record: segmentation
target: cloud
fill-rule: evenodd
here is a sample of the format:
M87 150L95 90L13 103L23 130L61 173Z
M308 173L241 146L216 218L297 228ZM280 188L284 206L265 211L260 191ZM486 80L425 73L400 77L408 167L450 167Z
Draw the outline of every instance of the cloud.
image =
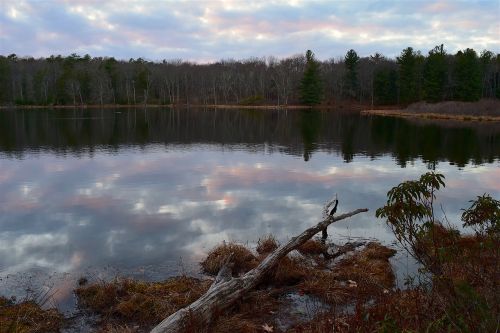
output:
M88 53L94 56L112 56L123 59L139 57L155 60L180 58L202 62L230 58L261 57L271 55L282 57L304 52L307 48L313 49L319 58L325 59L342 55L351 47L364 56L378 52L394 57L406 46L413 46L425 53L437 44L443 43L451 53L469 46L477 50L488 49L500 53L500 3L496 1L383 1L371 2L293 1L248 2L236 1L106 1L43 1L3 0L0 10L0 53L39 56L47 56L53 54Z

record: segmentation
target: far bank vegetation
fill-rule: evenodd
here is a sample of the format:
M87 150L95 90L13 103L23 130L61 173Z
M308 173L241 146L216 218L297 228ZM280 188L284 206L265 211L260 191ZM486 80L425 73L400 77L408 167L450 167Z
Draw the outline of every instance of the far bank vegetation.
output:
M84 106L89 105L237 105L336 105L345 103L369 105L407 105L421 101L433 103L452 100L457 101L476 101L482 98L500 98L500 55L487 50L478 51L468 48L452 54L447 52L443 45L438 45L426 54L407 46L394 60L377 53L370 56L359 56L355 50L348 50L344 56L321 61L315 59L312 51L282 59L273 57L238 60L228 59L205 64L176 60L153 61L142 58L121 60L110 57L92 57L88 55L56 55L45 58L21 57L15 54L0 56L0 105Z

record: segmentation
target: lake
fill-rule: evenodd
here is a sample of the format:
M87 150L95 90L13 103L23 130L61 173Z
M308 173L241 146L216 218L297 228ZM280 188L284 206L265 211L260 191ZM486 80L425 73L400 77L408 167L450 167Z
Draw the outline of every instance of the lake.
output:
M414 179L431 169L446 175L446 188L438 193L438 202L449 221L460 227L460 209L468 207L470 199L485 192L500 198L500 123L435 122L378 117L364 117L355 112L340 111L172 109L114 109L0 110L0 294L22 296L28 288L52 288L55 292L53 300L63 310L72 308L72 291L79 276L108 277L118 274L153 280L181 273L198 274L198 263L212 246L224 240L241 242L252 246L261 236L271 233L284 242L320 220L323 204L337 193L340 201L338 213L365 207L371 210L329 227L330 238L339 243L355 239L377 239L390 246L395 240L384 222L375 218L375 209L385 204L387 190L405 180ZM396 265L398 270L410 269L401 254Z

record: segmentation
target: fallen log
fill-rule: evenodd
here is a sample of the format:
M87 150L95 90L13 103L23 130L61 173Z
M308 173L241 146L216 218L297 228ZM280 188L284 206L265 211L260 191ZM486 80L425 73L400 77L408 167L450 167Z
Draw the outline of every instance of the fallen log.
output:
M368 211L368 209L364 208L334 217L329 215L322 221L313 227L307 229L298 236L294 237L288 242L282 245L264 259L258 266L239 277L232 277L229 264L231 257L227 258L224 264L212 285L208 291L196 301L172 314L161 322L151 330L151 333L160 333L189 331L193 331L194 327L206 330L215 315L231 305L247 292L257 286L270 270L284 257L290 252L303 244L319 232L327 228L330 224L347 218L360 213Z

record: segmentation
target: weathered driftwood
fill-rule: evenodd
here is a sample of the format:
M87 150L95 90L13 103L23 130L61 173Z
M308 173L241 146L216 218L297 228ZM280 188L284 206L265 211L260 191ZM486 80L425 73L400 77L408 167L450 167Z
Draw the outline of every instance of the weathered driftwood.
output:
M242 276L233 278L229 267L230 258L226 259L225 264L220 271L217 277L208 291L196 301L190 305L172 314L151 330L152 333L181 332L186 329L196 327L207 328L214 315L220 312L231 305L244 294L258 285L268 272L284 257L291 251L299 247L316 234L335 222L352 216L360 213L368 211L368 209L358 209L349 213L343 214L335 217L329 216L315 226L308 229L303 232L298 236L293 238L287 243L282 245L262 261L259 265Z

